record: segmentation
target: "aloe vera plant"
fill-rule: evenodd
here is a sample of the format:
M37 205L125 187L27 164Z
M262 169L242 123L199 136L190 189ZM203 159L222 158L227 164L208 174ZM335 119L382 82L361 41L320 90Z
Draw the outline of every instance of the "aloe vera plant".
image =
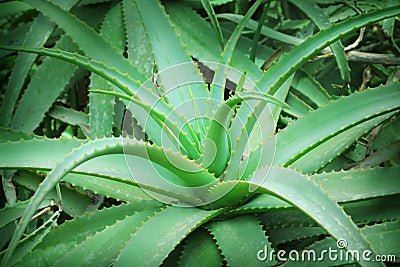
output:
M347 45L363 27L382 27L388 35L386 53L397 53L399 5L393 1L343 5L334 1L308 1L309 10L298 1L253 1L247 5L242 1L172 1L142 0L101 1L91 0L74 1L25 0L0 3L4 36L0 46L2 64L9 66L3 73L0 139L0 162L4 207L0 210L1 266L79 266L226 266L320 265L325 266L381 266L399 262L400 212L398 203L400 194L399 133L400 87L397 68L372 62L370 66L377 74L374 81L364 74L363 83L370 83L370 88L358 87L363 69L348 62ZM286 18L280 22L282 29L270 27L279 19L275 14ZM278 48L286 51L276 60ZM290 35L293 30L301 30L297 36ZM291 12L302 19L297 23ZM349 72L360 75L354 79Z

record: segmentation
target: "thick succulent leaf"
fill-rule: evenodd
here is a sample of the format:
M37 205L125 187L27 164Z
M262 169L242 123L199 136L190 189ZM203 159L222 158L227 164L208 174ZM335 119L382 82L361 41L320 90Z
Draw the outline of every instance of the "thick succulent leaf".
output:
M113 225L107 227L103 230L94 234L64 254L62 258L58 260L54 266L64 266L68 265L79 266L107 266L111 265L113 261L121 252L121 250L139 226L154 214L154 210L145 210L136 213L121 220L116 221Z
M218 38L220 42L221 48L224 49L224 42L222 34L221 28L212 5L210 1L211 0L201 0L201 2L203 6L206 11L211 23L213 26L217 34Z
M316 24L318 28L322 29L327 28L331 25L329 18L325 15L324 10L319 7L314 1L307 1L291 0L289 1L298 8ZM342 79L347 82L350 82L350 70L344 50L344 48L340 40L338 40L330 45L331 50L335 57Z
M359 229L345 212L336 202L329 198L328 194L307 177L289 169L275 167L260 169L254 175L260 182L255 184L246 181L232 182L230 191L226 192L226 186L217 190L220 185L214 186L210 192L210 197L215 197L214 194L220 195L225 191L225 196L212 204L217 207L220 205L224 206L227 202L234 205L240 201L247 191L248 193L253 192L272 194L297 207L315 221L331 235L337 240L342 238L347 240L349 249L373 250L364 235L360 233ZM360 263L366 266L373 265L361 259ZM260 175L263 179L256 177ZM340 227L336 227L339 223Z
M388 8L379 10L363 14L336 24L328 28L322 30L310 38L294 48L288 53L280 57L279 61L270 68L264 75L262 79L258 82L258 86L265 92L272 94L299 68L306 62L324 48L339 39L346 34L361 28L371 23L391 17L400 14L400 5Z
M63 210L72 217L83 214L97 209L99 204L99 200L94 196L91 197L83 192L79 192L77 189L71 188L61 183L60 190L62 199L59 199L57 193L55 189L48 194L46 198L54 199L57 204L60 200L62 203ZM32 172L20 171L13 175L12 180L14 183L34 192L36 191L40 183L43 181L44 177Z
M68 34L86 55L99 61L105 62L109 65L123 71L127 72L129 76L136 80L144 81L146 80L141 73L137 71L135 67L133 66L106 41L101 35L96 32L86 24L70 13L64 11L60 8L47 0L45 1L25 0L23 1L37 9L52 20Z
M127 201L138 201L146 195L137 187L138 185L144 189L187 202L195 204L200 200L193 197L192 193L165 181L164 177L168 177L172 181L178 181L182 180L175 174L162 167L156 163L143 158L128 155L118 154L106 155L92 159L75 168L72 172L85 175L81 177L69 173L63 180L87 189L91 189L96 192L104 195ZM66 155L86 141L74 139L35 139L35 140L16 142L5 144L1 144L1 152L5 153L0 155L0 168L9 169L9 168L20 169L50 170L54 168L64 159ZM53 155L51 159L45 156L49 154ZM125 161L128 164L120 164ZM138 169L136 166L142 166Z
M181 35L182 41L187 47L188 52L190 52L192 56L210 68L215 68L216 64L209 64L209 62L219 62L222 51L220 47L218 37L210 24L208 23L190 7L182 3L174 1L169 1L164 3L166 10L172 21L175 25L177 33ZM252 80L260 79L262 72L256 64L249 60L247 56L236 49L233 55L230 66L238 70L242 73L247 72L248 77ZM195 27L196 31L192 31ZM228 74L228 78L230 78L229 73Z
M293 45L297 45L304 41L302 39L289 35L283 33L270 28L264 25L261 29L261 34L267 37L285 44ZM218 15L219 18L238 23L243 19L243 15L227 13L223 13ZM254 20L249 20L245 27L251 30L256 31L258 27L258 22Z
M93 240L99 234L107 235L111 226L119 222L127 222L126 219L134 220L141 217L142 212L144 211L142 220L145 220L150 211L154 212L160 208L159 203L152 201L148 201L143 203L125 204L105 209L92 213L88 213L80 217L65 222L61 225L52 230L34 250L21 261L22 266L32 266L53 265L70 251L74 251L77 245L83 244L89 240ZM125 230L135 232L134 224L130 227L126 225ZM87 257L81 257L75 260L83 260ZM103 248L109 249L109 246L104 245ZM109 238L116 235L114 232ZM62 240L59 236L63 236ZM111 228L113 231L115 228ZM74 234L70 234L72 231ZM96 249L102 249L98 247Z
M44 60L31 80L28 86L20 100L13 119L10 126L15 129L20 129L29 132L34 130L41 122L45 114L65 88L69 83L78 67L67 62L61 62L54 58L49 57ZM66 50L77 51L77 47L68 36L64 36L57 42L56 47L59 49ZM44 88L42 84L51 84L51 87ZM25 119L29 117L29 120Z
M134 1L124 0L122 4L127 43L127 50L128 58L132 65L135 65L138 69L141 72L148 78L153 75L154 63L154 58L151 52L151 48L142 22Z
M10 142L14 141L27 140L40 137L36 136L32 133L28 133L23 131L11 129L9 128L4 128L0 127L0 143Z
M195 208L187 208L168 206L147 220L144 224L140 226L122 251L119 257L115 262L115 266L125 266L129 265L142 266L159 266L173 249L187 236L198 227L203 224L222 213L224 209L207 211Z
M252 266L272 266L276 264L275 260L267 257L265 262L258 259L258 252L265 249L271 251L271 245L259 221L253 216L246 216L241 216L231 219L222 221L214 222L208 225L207 228L216 240L217 244L229 266L243 266L247 265Z
M227 70L227 66L229 66L233 55L234 50L237 44L246 24L251 17L255 12L261 3L261 0L257 0L251 7L247 12L243 19L237 26L227 42L225 47L222 53L219 62L221 64L217 66L213 80L213 84L210 90L210 97L219 101L223 101L224 89L220 86L225 84Z
M395 221L386 223L363 227L362 231L371 242L379 255L387 257L392 255L399 258L399 253L397 248L399 244L400 233L399 228L399 221ZM318 257L323 254L323 250L337 250L338 253L333 254L337 256L337 258L334 262L335 266L337 264L348 264L356 262L350 259L348 261L344 252L340 252L342 249L338 248L338 242L332 238L328 237L313 244L306 249L310 251L314 251L316 256ZM310 265L310 261L289 261L282 266L326 266L333 263L328 257L323 261L314 261L312 265ZM355 255L359 255L360 259L363 255L363 250L355 250ZM368 257L373 262L375 262L375 258L367 253L365 253L364 257ZM351 257L351 254L347 255Z
M114 97L107 95L102 95L89 93L89 119L90 137L91 139L105 137L111 137L112 134L114 106L115 102ZM116 5L108 11L103 21L100 29L100 33L109 43L114 44L117 51L122 52L125 46L125 39L124 30L120 26L123 22L122 14L120 5ZM89 88L92 89L113 90L111 83L96 74L91 74Z
M268 102L279 106L288 107L287 104L274 97L267 94L263 94L258 92L242 92L234 95L219 106L212 119L207 133L206 140L204 147L203 164L206 167L218 177L222 174L230 157L231 145L231 141L226 130L231 122L231 118L234 112L234 107L241 102L252 100L259 100L266 103ZM259 113L254 112L253 119L254 121ZM250 130L246 128L246 134L249 134ZM244 146L240 147L242 152L244 150ZM243 137L244 136L239 136L239 142ZM232 180L232 177L228 178ZM264 104L261 109L265 106Z
M202 266L206 267L211 266L221 266L223 259L214 240L207 231L201 228L199 228L187 237L187 241L183 250L182 255L179 261L179 266L185 266L189 267L194 266Z
M21 217L22 214L26 208L29 202L29 200L25 201L22 201L18 202L14 205L6 205L4 208L0 209L1 218L0 219L0 228L1 228ZM39 206L38 209L41 209L45 207L50 205L50 198L46 198Z
M272 242L275 246L278 246L279 244L283 244L294 241L298 241L303 239L306 238L319 236L326 235L326 231L322 228L321 227L309 226L299 227L291 226L293 227L288 227L272 228L268 229L268 233Z
M154 161L178 175L182 182L176 181L172 182L178 185L195 186L203 186L214 182L215 178L205 170L193 162L171 151L164 151L160 148L141 142L128 139L118 138L105 138L90 142L86 145L83 145L78 149L67 155L65 159L52 170L41 184L32 199L18 225L12 240L3 260L6 263L9 259L29 222L39 204L47 194L67 173L82 163L96 157L106 154L128 154L133 155Z
M313 173L323 168L326 164L330 162L344 151L360 137L365 133L377 125L395 115L395 112L393 112L388 114L380 116L376 118L363 122L340 133L326 141L322 143L307 153L299 159L291 164L290 166L297 169L301 170L305 173Z
M331 198L339 202L359 200L381 196L387 196L396 194L400 194L400 183L398 180L398 176L400 172L400 166L393 166L393 167L362 169L347 171L336 172L317 174L312 176L316 183L320 184L322 188L329 192Z
M356 127L362 123L399 109L399 103L398 99L400 98L399 83L386 86L381 86L377 88L367 90L361 93L355 93L347 97L343 97L299 119L277 134L277 145L275 159L275 163L289 165L300 158L308 152L341 133L352 128ZM292 149L285 149L290 146Z
M291 84L292 87L305 96L313 102L318 106L322 106L323 105L328 104L331 99L331 97L324 87L312 76L304 72L297 72ZM288 103L291 107L293 106Z
M77 126L79 126L83 133L87 136L88 136L89 132L89 118L87 114L83 112L77 111L73 109L66 108L62 106L56 105L55 105L45 114L53 118L61 121L70 125ZM24 138L25 140L28 138Z
M176 107L188 101L192 102L193 97L197 100L205 101L208 96L207 88L202 83L203 79L195 64L187 54L183 45L180 40L163 8L158 1L150 0L136 0L136 5L148 38L155 61L156 65L158 69L161 82L160 86L162 87L169 103ZM203 103L196 101L193 107L185 109L185 113L186 119L190 121L195 115L199 116L198 110L204 110ZM185 83L193 83L188 85L191 87L190 92L186 87ZM155 21L154 16L158 17ZM182 64L182 68L178 66ZM195 105L201 105L198 107Z
M20 260L27 255L29 255L36 246L41 243L43 239L57 224L57 219L59 218L60 212L56 211L52 216L37 229L22 240L20 241L18 246L15 252L13 257L10 262L10 266L19 265L21 264Z
M15 106L17 100L33 63L37 56L36 55L20 53L17 57L13 70L5 90L4 102L3 103L0 114L0 122L2 127L8 127L11 122L12 116ZM23 43L24 46L30 46L39 47L43 46L56 26L47 18L42 15L39 15L32 24L30 30L27 34ZM68 10L74 6L78 2L77 0L71 1L56 0L54 3L59 5L63 9ZM13 4L27 6L26 4L15 1ZM9 4L11 3L3 3L3 5ZM2 9L3 11L8 9Z

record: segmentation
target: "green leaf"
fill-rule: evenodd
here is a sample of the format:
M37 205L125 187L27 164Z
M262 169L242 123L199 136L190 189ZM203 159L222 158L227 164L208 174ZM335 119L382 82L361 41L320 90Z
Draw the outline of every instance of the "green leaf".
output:
M216 16L215 12L211 3L210 0L201 0L201 2L203 6L206 11L211 23L213 26L217 34L218 38L220 42L221 48L224 49L224 42L220 25Z
M259 170L253 175L253 179L258 181L255 183L244 181L226 182L232 188L222 199L223 201L212 203L217 207L226 203L232 203L233 205L242 199L246 192L251 192L269 194L276 196L298 208L329 233L333 237L337 240L341 239L346 239L348 243L347 249L370 250L375 254L370 244L351 219L337 203L328 197L327 193L318 185L305 176L292 170L278 167L272 167ZM213 197L216 192L219 196L227 187L217 191L219 185L215 185L209 197ZM372 263L361 259L360 263L366 266L376 266Z
M195 163L171 151L162 151L162 149L145 143L128 139L118 138L105 138L96 140L82 146L71 153L49 173L45 180L41 183L34 195L18 225L7 251L3 259L4 264L8 262L16 246L38 205L52 188L70 171L82 163L96 157L106 154L129 154L153 161L168 169L179 176L179 180L172 182L179 186L187 185L196 187L205 185L215 182L215 178L212 175Z
M154 214L154 209L143 210L116 222L112 225L107 227L103 230L94 234L79 244L74 246L74 248L65 253L60 260L58 260L54 266L64 266L68 265L79 266L102 266L111 265L115 258L117 258L125 244L136 231L141 224Z
M127 42L127 49L128 59L131 63L131 64L136 66L138 70L144 74L148 78L153 75L154 63L154 57L152 53L150 44L144 27L138 10L134 1L124 0L122 3L123 12L125 29Z
M231 141L226 130L229 126L234 110L233 108L239 103L250 100L259 100L266 103L268 102L277 105L287 107L287 104L274 97L267 94L263 94L258 92L239 92L227 100L221 105L219 106L210 123L206 138L207 141L204 145L203 165L211 172L215 173L215 177L219 177L224 171L227 163L230 158L230 152L231 148L230 145Z
M327 28L331 26L329 19L325 14L323 9L322 9L313 1L307 1L291 0L289 1L298 8L316 24L318 28L322 29ZM330 45L331 50L335 57L342 79L347 82L350 82L350 68L349 68L344 48L340 40L338 40Z
M132 237L128 242L115 263L115 266L125 266L129 265L142 266L159 266L168 255L181 241L184 238L201 225L222 213L224 210L222 209L207 211L194 208L188 208L168 206L147 220L144 224L140 226ZM157 235L154 234L156 231Z
M115 103L114 97L107 95L102 95L89 93L89 118L90 138L93 139L103 137L111 137L112 135L114 105ZM114 44L117 51L122 52L125 46L125 38L123 29L120 26L123 22L122 14L120 5L116 5L108 11L103 21L100 29L100 33L109 43ZM113 89L111 83L96 74L91 74L89 89L99 89L111 91Z
M27 140L40 137L36 136L32 133L28 133L20 130L16 130L7 128L4 128L0 127L0 143L10 142L14 141Z
M207 67L215 69L216 65L215 62L219 62L222 51L220 47L218 37L210 24L208 23L190 7L182 3L174 1L168 1L163 3L170 18L175 25L175 30L181 36L183 44L187 45L187 51L195 58L206 65ZM259 67L250 60L247 56L237 49L235 49L230 66L238 70L242 73L246 72L249 78L254 81L260 79L262 75L262 72ZM230 76L228 71L228 78L233 79ZM196 28L196 32L192 30Z
M84 214L85 212L89 212L97 209L99 204L95 197L91 197L83 192L79 192L76 188L70 188L64 184L60 184L60 190L62 199L59 199L57 193L55 189L48 194L46 198L50 199L54 199L57 204L60 200L62 203L63 211L73 217ZM16 184L34 192L36 191L40 183L43 181L44 177L32 172L23 171L19 171L12 177L12 181Z
M258 86L265 92L272 94L299 68L306 62L314 56L325 47L339 39L346 34L357 30L371 23L400 14L400 5L363 14L336 24L328 28L322 30L310 38L294 48L287 54L281 56L278 62L271 67L264 75L262 79L258 82Z
M80 217L67 221L53 229L49 233L37 247L31 253L24 257L21 263L25 266L30 266L53 265L71 251L75 254L77 248L85 250L85 243L91 242L100 236L108 235L110 228L111 231L128 222L133 220L141 219L145 220L150 211L154 211L159 210L160 206L157 202L151 201L146 201L142 203L126 204L103 209L92 213L87 213ZM120 231L135 231L134 225L128 225ZM107 249L111 249L106 245L95 248L96 250ZM80 257L75 259L81 261L90 257ZM110 239L118 233L113 233L108 236ZM104 259L106 257L98 257L98 260ZM111 228L114 224L117 224L117 227ZM117 223L122 221L122 225ZM96 251L90 252L95 254ZM62 240L59 236L63 236ZM87 255L91 254L88 252Z
M223 101L223 87L219 86L225 84L227 70L226 66L229 66L234 50L239 39L243 31L245 26L251 17L255 12L260 4L262 0L257 0L247 12L243 19L237 26L228 41L221 55L219 62L220 63L217 68L213 80L213 85L210 90L210 97L219 101Z
M203 267L212 266L221 266L223 259L217 247L215 242L207 231L201 228L199 228L187 237L187 241L185 246L182 252L182 255L179 261L179 266L185 266L189 267L194 266L205 266Z
M352 201L383 196L395 195L400 193L400 184L398 181L398 175L400 172L400 166L393 166L393 167L362 169L347 171L335 172L316 174L312 176L315 182L321 185L323 189L329 192L331 198L338 202Z
M53 21L67 33L87 56L103 62L107 62L107 64L120 70L127 72L129 76L136 80L144 81L146 80L141 73L137 71L135 67L133 66L106 41L105 41L103 37L83 22L76 17L48 1L25 0L23 1L37 9Z
M168 102L176 107L194 99L199 100L194 103L195 107L184 108L184 115L189 122L196 116L200 116L198 110L204 110L205 99L208 97L208 92L205 86L201 83L203 80L195 64L187 54L184 47L181 42L163 8L158 1L152 0L136 0L136 5L148 37L153 55L158 69L162 87ZM190 91L186 89L187 82L191 88ZM168 53L164 52L168 49Z
M35 55L21 53L17 57L13 70L5 90L4 102L1 109L0 124L4 127L8 127L11 122L13 112L18 98L31 67L37 56ZM35 20L31 26L29 33L27 34L23 44L25 46L31 46L38 47L43 46L54 29L54 24L47 18L41 15L39 15ZM53 2L60 5L63 9L68 10L76 4L77 0L71 1L66 1L58 0ZM25 5L25 4L16 1L12 4ZM3 3L2 5L9 4L11 3Z
M266 249L271 252L271 245L262 227L257 219L253 216L240 216L235 218L227 220L215 222L207 225L207 229L209 230L216 240L217 244L229 266L243 266L247 265L252 266L272 266L276 264L275 260L268 257L266 257L266 261L259 260L257 256L259 251ZM267 256L270 256L269 252Z
M319 146L340 134L355 127L362 127L361 123L367 122L377 117L385 115L390 116L389 113L399 109L399 102L396 100L400 98L399 84L391 84L393 85L382 86L373 89L369 89L361 93L355 93L347 97L343 97L299 119L287 127L276 135L277 143L275 159L275 163L289 165ZM341 139L336 142L341 142L345 139ZM290 146L292 149L285 149ZM302 168L306 167L303 163Z
M49 57L44 60L31 80L28 86L20 100L11 123L11 128L20 129L29 132L38 127L45 114L50 108L57 98L64 90L69 83L78 67L67 62L61 62L54 58ZM56 45L57 49L77 51L77 47L68 36L63 35ZM43 87L43 84L52 85L47 87ZM25 119L29 117L29 120Z

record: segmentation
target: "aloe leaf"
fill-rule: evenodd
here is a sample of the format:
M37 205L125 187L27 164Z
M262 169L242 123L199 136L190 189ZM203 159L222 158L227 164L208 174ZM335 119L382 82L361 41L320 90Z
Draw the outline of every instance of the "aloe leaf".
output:
M123 200L136 202L146 197L146 193L156 198L151 192L155 192L166 196L163 200L168 203L173 200L178 200L195 205L199 202L199 199L193 197L192 193L165 181L163 177L168 177L171 182L178 183L182 180L178 176L155 163L142 158L128 155L118 154L106 155L92 159L75 168L72 172L78 174L83 174L84 176L74 176L74 174L69 173L63 180L86 189L91 189L97 193ZM83 143L82 140L72 139L35 139L28 141L24 141L1 144L0 155L0 168L5 169L13 168L20 169L50 170L56 167L73 149L78 147ZM52 154L52 158L45 157L50 153ZM128 164L120 164L125 161ZM138 169L136 166L142 166ZM173 199L169 200L167 196ZM142 192L143 189L148 191ZM139 185L142 189L138 188Z
M394 166L392 167L364 169L359 169L350 171L332 172L312 175L312 177L316 183L320 184L322 188L329 192L331 198L338 202L351 201L398 194L400 193L400 184L397 179L400 172L400 166Z
M224 209L213 210L209 211L202 210L195 208L181 208L172 206L168 206L147 220L144 224L139 227L125 247L116 261L114 266L124 266L128 265L143 266L159 266L168 255L181 241L184 238L201 225L222 213ZM154 235L155 231L159 235Z
M86 55L99 61L105 62L109 65L116 68L127 72L129 76L136 80L144 81L146 80L141 73L137 71L135 67L133 66L106 41L105 41L103 37L83 22L81 21L70 13L64 11L59 7L48 1L23 0L27 3L40 11L46 16L47 16L66 32Z
M32 78L28 86L20 100L16 110L15 115L11 123L11 128L20 129L24 131L33 131L43 119L45 112L47 112L53 103L68 84L78 67L67 62L60 62L59 60L52 58L46 58L40 66L35 74ZM57 48L64 50L78 50L76 46L69 37L64 35L56 45ZM43 87L43 83L52 85L51 90L45 90ZM26 120L27 116L31 119Z
M304 40L299 38L288 35L278 31L272 29L266 26L262 26L261 30L261 34L274 40L276 40L285 44L293 45L297 45L303 42ZM241 23L239 22L243 20L243 15L226 13L221 13L223 14L218 14L217 18L218 17L230 21L237 23ZM258 22L253 20L249 20L246 25L246 28L250 29L254 31L257 31L258 26Z
M388 114L369 120L340 133L319 145L291 164L291 167L299 169L306 173L312 173L321 170L324 166L330 162L344 151L360 137L374 127L396 114L397 113L393 112ZM381 155L377 157L377 161L388 159L388 156L395 155L396 148L393 150L382 151ZM356 167L357 163L355 165L351 165L345 168ZM322 155L321 151L330 151ZM386 152L392 152L387 156ZM320 154L320 157L315 156ZM373 161L371 165L374 166Z
M5 255L3 259L4 264L8 262L31 217L39 204L47 194L67 173L82 163L96 157L107 154L130 154L154 161L178 175L181 180L180 186L184 185L195 186L203 186L214 182L215 178L209 173L193 162L171 151L162 151L162 149L142 142L119 138L105 138L96 140L82 146L71 153L49 173L45 180L39 186L19 223Z
M131 63L131 64L136 66L139 71L143 73L146 77L150 77L153 75L154 63L154 57L151 51L150 43L149 42L142 22L134 1L122 1L122 6L123 14L127 43L127 49L128 59Z
M220 47L218 37L210 24L206 21L190 7L180 2L170 1L163 3L171 20L175 25L176 32L181 35L182 42L187 46L187 51L195 58L210 68L216 67L215 62L219 62L222 51ZM238 70L242 73L247 72L248 77L252 80L257 80L261 78L262 72L259 67L250 60L249 60L247 56L237 49L235 49L230 66ZM228 73L228 78L231 78L229 71ZM192 31L194 27L197 31Z
M14 141L27 140L35 138L40 138L32 133L28 133L20 130L16 130L8 128L4 128L0 127L0 143L10 142Z
M213 26L217 34L220 44L221 48L224 49L224 42L220 25L217 18L210 0L201 0L201 2L203 6L206 11L211 23Z
M0 3L0 18L3 18L17 13L24 12L32 8L28 5L24 3L17 1L10 1L8 2Z
M325 47L339 39L343 36L351 32L359 29L371 23L391 17L400 14L400 5L363 14L336 24L328 28L322 30L310 38L294 48L287 54L283 55L264 75L262 79L258 82L258 86L264 91L273 94L285 81L289 77L307 61L315 55Z
M199 228L187 237L187 241L183 250L182 255L179 261L179 266L185 266L189 267L194 266L221 266L223 259L217 247L215 242L207 231L201 228Z
M273 244L276 246L294 241L304 240L305 238L322 236L326 234L326 231L320 227L310 226L303 226L297 227L291 226L293 227L288 227L272 228L268 229L268 233Z
M257 31L256 29L253 41L253 44L251 48L250 59L251 60L254 62L256 57L258 44L260 38L261 30L263 26L265 20L267 16L268 11L271 1L268 1L268 2L264 4L263 12L258 22Z
M323 105L328 104L331 99L331 97L324 87L314 78L310 75L304 72L297 72L291 84L294 89L304 95L318 106L322 106Z
M323 29L331 26L329 19L325 14L323 10L313 1L307 1L291 0L289 1L298 8L316 24L318 28ZM335 57L342 79L347 82L350 82L350 68L349 68L344 48L340 40L338 40L330 45L331 50Z
M271 245L260 223L255 217L246 215L248 216L240 216L232 219L210 223L207 227L216 240L217 244L229 266L243 266L247 264L250 266L272 266L276 264L274 258L270 258ZM259 251L266 249L268 254L264 262L257 257Z
M181 42L163 8L158 1L150 0L136 0L136 5L141 17L142 22L149 40L151 48L159 73L161 84L169 103L176 107L186 102L191 102L192 96L197 100L195 105L200 107L189 108L185 108L185 117L189 121L197 115L198 117L198 110L203 110L204 102L208 95L207 88L202 84L203 80L195 64L187 54L184 47ZM191 88L191 94L186 88L186 82ZM156 16L158 19L154 21L153 16ZM168 53L164 53L167 48Z
M57 105L53 105L53 106L47 113L47 115L51 117L73 126L79 126L83 133L87 136L88 136L89 124L89 119L87 114L83 112L81 112L71 109L66 108L62 106Z
M230 141L227 130L234 111L233 108L240 102L251 100L258 100L272 103L276 105L288 107L287 104L269 95L256 92L242 92L236 94L223 103L216 111L213 118L210 123L209 129L207 133L206 140L209 140L204 143L203 165L216 175L217 178L222 174L230 157Z
M4 208L0 209L1 216L0 223L0 228L1 228L21 217L29 202L29 200L25 201L20 201L13 205L6 205ZM50 203L50 198L48 198L43 201L38 208L39 209L43 208L49 205Z
M179 128L183 128L186 124L185 118L172 109L172 107L163 101L159 101L159 97L152 92L147 85L152 86L148 83L142 85L137 81L134 80L126 74L123 74L117 70L95 60L77 54L59 50L42 48L30 48L1 46L0 49L3 49L27 52L41 54L61 59L83 67L97 74L115 85L128 96L132 96L139 97L142 102L142 106L153 106L154 111L159 110L159 111L169 115L170 120L178 123ZM148 111L143 113L143 109L137 106L131 106L129 102L125 102L126 106L135 114L135 118L139 119L141 125L146 128L146 132L154 142L161 146L161 140L162 128L154 122L153 118L149 117ZM169 145L176 143L172 141L162 144L167 147L172 147ZM186 139L186 132L181 137ZM194 154L192 158L196 158L199 157ZM193 146L186 146L190 149ZM136 92L138 96L134 96ZM159 126L155 128L152 126Z
M151 210L158 210L160 206L157 202L151 201L145 201L141 203L124 204L107 208L91 213L87 213L84 215L67 221L53 229L33 251L22 259L21 264L28 266L53 265L67 253L86 240L93 238L98 233L107 233L108 229L107 226L113 226L116 222L125 220L127 218L139 218L142 211ZM125 227L134 231L134 227L130 228L129 226ZM61 241L59 236L66 236ZM76 233L74 235L66 234L72 232ZM84 259L86 257L83 257L78 260ZM104 246L104 248L108 248L108 246Z
M271 167L258 170L253 176L261 176L256 178L257 183L253 183L245 181L233 182L225 182L231 185L231 190L224 197L213 204L217 207L226 203L237 203L246 192L251 193L256 187L256 193L272 194L293 205L298 208L318 224L337 240L344 239L349 243L347 249L368 250L374 251L365 237L350 218L336 202L329 198L325 191L307 177L301 174L289 169L278 167ZM226 187L216 190L220 185L215 185L210 193L218 195L225 191ZM360 263L366 266L372 266L377 263L372 263L361 259ZM340 227L336 227L339 223Z
M56 211L52 216L37 229L22 240L20 242L18 247L15 252L13 257L10 262L10 266L21 265L21 259L25 256L32 252L33 248L40 244L45 236L49 233L51 229L57 225L57 219L59 218L60 212Z
M383 115L390 113L399 109L399 104L397 100L400 96L398 83L393 85L382 86L359 93L352 94L351 96L341 98L299 119L287 127L276 135L277 143L275 159L275 163L289 165L297 160L318 146L341 133L346 131L362 123ZM290 146L292 149L285 149Z
M188 135L180 129L178 128L178 124L174 123L167 118L164 113L159 113L156 109L137 99L129 97L125 95L117 93L113 91L95 90L91 90L92 93L98 93L112 95L116 96L129 101L139 106L144 110L151 116L152 116L156 123L158 123L160 127L165 131L166 129L162 127L165 126L171 131L173 135L170 139L176 139L180 141L183 147L189 156L193 159L198 159L200 156L199 152L193 144L191 140L189 140ZM169 134L169 132L166 133ZM163 145L166 146L166 144Z
M232 155L222 179L232 180L241 179L245 179L258 168L260 168L272 162L273 153L271 153L275 148L275 139L270 137L274 135L279 115L282 109L282 105L272 105L263 101L255 104L251 101L249 101L238 110L236 116L233 121L229 132L230 136L233 141L232 148ZM290 88L291 78L289 78L285 84L277 91L274 98L283 102ZM245 154L245 148L249 144L250 153L247 158ZM284 107L289 108L286 103ZM246 123L242 126L242 121Z
M61 259L57 260L54 266L63 266L72 264L74 266L102 266L111 265L114 259L117 258L125 244L135 232L137 228L151 216L154 214L154 209L143 210L116 222L112 225L107 227L103 230L94 234L64 254ZM109 246L110 242L114 245Z
M257 0L247 12L243 19L237 26L228 41L221 55L219 62L220 63L217 68L214 75L213 84L210 90L210 97L219 101L223 101L223 87L220 86L225 84L226 74L227 71L226 66L229 65L236 45L241 35L244 28L248 21L255 12L260 4L261 4L261 0Z
M112 134L114 106L115 102L114 97L107 95L102 95L89 93L89 119L90 137L91 139L103 137L111 137ZM116 50L122 53L125 46L125 38L123 29L120 26L123 21L121 7L120 5L116 5L108 11L102 23L100 30L100 34L110 43L115 45ZM111 83L96 74L91 74L89 89L99 89L111 91L113 89Z
M8 127L11 122L12 116L15 106L17 100L33 63L36 58L36 55L26 54L20 53L17 57L13 70L5 90L4 102L1 109L0 122L2 127ZM43 46L54 29L54 24L47 18L41 15L39 15L32 24L30 30L23 43L24 46ZM64 1L58 0L53 3L59 4L63 9L68 10L76 4L77 0L71 1ZM12 4L27 5L16 1ZM3 5L9 4L11 3L3 3Z
M80 192L73 188L70 188L62 184L61 183L60 190L62 199L59 199L56 190L51 191L46 198L54 199L56 203L62 201L63 212L64 211L68 214L73 217L79 215L92 211L96 209L100 203L96 197L91 197L87 194ZM19 171L14 175L12 179L14 183L34 192L36 191L40 183L43 181L44 177L32 172L23 171Z
M311 106L297 96L291 92L289 92L286 99L287 104L290 105L291 109L287 110L288 109L283 110L286 111L284 112L295 117L298 118L302 117L309 113L310 111L314 110Z

